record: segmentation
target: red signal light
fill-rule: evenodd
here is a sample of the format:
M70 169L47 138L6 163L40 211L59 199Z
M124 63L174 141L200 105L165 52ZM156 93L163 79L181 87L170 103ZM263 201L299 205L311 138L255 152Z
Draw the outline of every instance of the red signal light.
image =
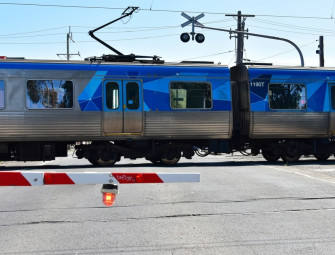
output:
M103 195L103 202L106 206L110 206L109 207L114 205L116 197L116 194L114 193L108 193L104 192Z
M116 198L117 193L118 195L118 186L115 184L103 184L101 191L103 194L103 202L106 206L110 206L109 207L114 205Z

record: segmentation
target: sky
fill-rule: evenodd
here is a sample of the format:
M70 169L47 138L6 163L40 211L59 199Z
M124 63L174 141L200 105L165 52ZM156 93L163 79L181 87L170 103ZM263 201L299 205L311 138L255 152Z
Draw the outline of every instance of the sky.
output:
M0 0L1 15L0 20L0 55L11 57L24 57L28 59L65 59L64 55L56 55L66 53L66 35L71 29L73 42L70 43L70 53L80 55L72 55L71 60L82 60L87 57L115 54L94 40L88 35L88 31L107 23L119 17L128 6L134 6L139 7L139 11L133 14L131 18L126 18L103 29L95 34L100 38L124 54L132 54L151 56L156 55L168 62L179 62L185 60L213 61L224 65L233 66L235 62L235 38L230 38L230 33L196 28L195 32L204 34L206 40L201 44L191 40L184 44L180 39L180 35L185 32L191 32L191 25L183 28L180 25L188 20L181 16L182 11L192 17L204 13L204 17L199 20L203 25L210 27L236 30L237 24L236 18L224 14L237 14L238 10L245 14L256 15L245 20L245 27L249 32L280 37L293 41L301 50L304 56L305 66L319 66L319 57L316 53L319 43L319 36L324 35L325 67L335 67L335 13L334 8L335 0L283 0L279 1L259 0L241 0L237 1L219 0L171 0L167 1L159 0L97 0L93 1L85 0L22 0L6 1ZM272 63L278 65L300 66L300 55L293 46L285 42L255 37L245 38L244 58L254 62Z

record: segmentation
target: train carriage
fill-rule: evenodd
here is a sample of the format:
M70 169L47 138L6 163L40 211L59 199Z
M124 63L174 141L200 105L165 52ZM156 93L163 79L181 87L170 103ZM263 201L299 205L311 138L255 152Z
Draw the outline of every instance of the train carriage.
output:
M249 88L250 114L248 135L254 150L261 147L264 157L270 161L275 161L281 157L286 161L296 161L304 154L313 154L317 159L322 160L326 159L335 152L332 136L335 134L335 71L330 69L322 68L252 67L248 68L249 78Z
M152 162L173 165L178 162L181 156L189 159L197 152L203 152L202 156L212 153L228 153L250 149L252 154L256 155L261 152L268 161L277 161L280 157L285 161L296 161L303 155L313 155L319 160L325 160L335 152L335 145L333 137L335 133L335 71L324 68L248 67L241 65L232 67L204 64L177 63L173 64L132 62L118 63L99 61L45 61L23 60L0 60L0 160L53 160L56 156L67 156L67 146L75 144L77 158L86 158L93 164L99 166L112 165L123 157L134 159L143 157Z
M215 152L230 152L229 141L232 135L233 123L230 84L230 72L228 67L215 65L118 63L80 61L57 61L1 60L0 68L0 160L51 160L58 156L65 156L67 145L77 143L77 156L86 158L95 165L113 164L123 156L131 158L145 157L151 161L172 164L176 163L182 155L188 158L193 156L195 148L209 148Z

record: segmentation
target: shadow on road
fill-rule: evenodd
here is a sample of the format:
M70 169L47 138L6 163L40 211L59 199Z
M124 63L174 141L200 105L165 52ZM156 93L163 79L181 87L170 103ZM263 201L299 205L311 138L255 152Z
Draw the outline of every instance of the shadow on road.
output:
M242 159L236 160L227 160L220 162L218 157L211 162L207 160L203 162L180 162L173 166L166 166L157 164L147 163L123 163L122 161L118 163L113 166L107 167L96 167L88 163L87 165L58 165L54 164L42 165L29 164L29 162L20 164L16 162L15 166L10 165L0 165L0 171L24 171L39 170L43 171L50 170L57 170L62 169L66 170L85 169L90 170L97 169L101 169L116 170L124 168L151 168L155 169L160 168L173 169L177 168L198 167L204 167L208 168L215 167L228 167L251 166L256 164L266 166L290 166L309 165L332 166L335 164L335 160L328 160L323 162L312 159L304 159L297 162L286 163L282 161L274 162L269 162L265 160L247 160L243 161Z

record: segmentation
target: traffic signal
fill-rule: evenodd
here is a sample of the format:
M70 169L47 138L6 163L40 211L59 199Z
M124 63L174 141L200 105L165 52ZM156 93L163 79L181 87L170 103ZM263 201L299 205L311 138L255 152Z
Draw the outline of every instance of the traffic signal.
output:
M190 39L190 35L187 33L182 33L180 37L181 41L185 43L189 41Z
M199 33L198 33L195 35L195 33L191 33L192 37L192 40L194 40L194 34L195 36L195 38L196 42L201 43L203 43L205 40L205 36L203 34ZM185 43L189 41L190 39L190 34L188 33L182 33L180 37L181 41Z

